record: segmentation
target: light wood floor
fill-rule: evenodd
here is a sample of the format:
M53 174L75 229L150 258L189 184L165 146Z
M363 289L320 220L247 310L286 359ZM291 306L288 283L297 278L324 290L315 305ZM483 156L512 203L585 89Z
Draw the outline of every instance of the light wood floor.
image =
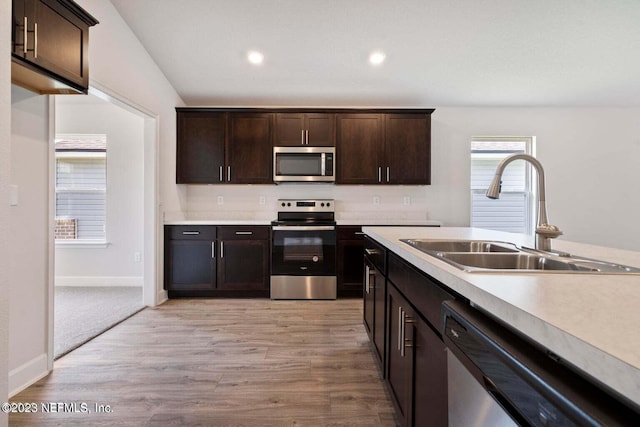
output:
M40 402L86 403L90 413L11 414L10 425L69 425L168 426L172 425L233 426L396 426L396 421L391 403L379 375L362 322L362 302L358 300L314 301L287 301L224 299L201 299L197 300L172 300L154 309L148 308L56 362L53 373L13 398L12 402ZM112 413L95 413L95 404L110 406Z

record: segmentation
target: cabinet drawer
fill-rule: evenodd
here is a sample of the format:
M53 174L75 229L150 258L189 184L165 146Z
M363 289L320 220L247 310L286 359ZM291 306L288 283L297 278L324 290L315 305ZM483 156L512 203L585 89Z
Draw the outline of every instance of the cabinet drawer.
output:
M337 240L360 240L364 238L364 234L362 232L361 226L337 226Z
M413 305L431 325L437 331L441 331L441 305L443 301L456 299L453 293L446 290L434 280L428 277L411 266L402 260L395 254L391 253L389 257L388 272L388 278Z
M266 226L220 226L218 229L218 236L220 239L231 240L269 240L270 227Z
M172 240L216 240L216 227L203 225L193 226L181 225L179 226L165 226L170 230L169 235Z
M386 276L387 274L387 263L386 248L376 242L369 237L365 237L365 255L382 274Z

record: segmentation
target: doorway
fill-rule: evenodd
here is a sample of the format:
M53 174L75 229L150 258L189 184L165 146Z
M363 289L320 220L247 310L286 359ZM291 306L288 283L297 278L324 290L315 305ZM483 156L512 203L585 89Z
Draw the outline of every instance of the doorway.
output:
M149 267L155 265L155 237L154 229L155 182L148 180L148 174L155 171L155 119L107 95L103 92L92 88L87 96L55 96L54 172L52 177L54 190L55 239L53 307L50 353L50 360L60 357L144 308L146 304L155 304L155 275ZM151 199L152 222L147 223Z

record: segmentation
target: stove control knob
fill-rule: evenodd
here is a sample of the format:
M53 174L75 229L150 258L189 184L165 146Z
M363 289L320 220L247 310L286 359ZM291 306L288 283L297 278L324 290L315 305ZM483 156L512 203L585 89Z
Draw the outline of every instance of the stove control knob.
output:
M328 202L326 205L328 207L332 206L330 205L332 204Z
M285 206L285 202L282 202L281 205L282 206L284 207Z
M325 205L325 203L321 203L321 207L324 207ZM328 206L328 205L327 204L327 206Z
M290 207L291 205L290 201L289 203L288 201L287 206Z

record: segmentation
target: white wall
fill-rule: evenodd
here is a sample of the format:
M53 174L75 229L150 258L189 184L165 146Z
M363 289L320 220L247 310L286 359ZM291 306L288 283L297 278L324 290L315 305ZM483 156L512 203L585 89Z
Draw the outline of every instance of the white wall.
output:
M4 401L8 394L8 347L9 325L9 278L8 273L10 246L7 240L9 227L7 196L7 185L9 184L10 152L11 109L10 104L11 95L10 88L10 33L7 29L11 27L11 2L5 1L0 3L0 28L4 29L0 33L0 72L0 400ZM0 426L8 425L8 415L0 411Z
M107 167L106 238L109 244L107 248L69 248L59 244L56 248L55 267L56 285L83 284L88 285L97 284L142 286L143 271L142 263L134 261L134 252L143 252L143 207L144 185L143 176L144 122L143 118L94 96L80 97L70 95L63 98L56 96L55 133L72 134L107 134Z
M9 326L9 386L11 391L21 387L33 377L43 375L47 369L47 330L49 257L48 259L49 213L48 175L49 171L49 126L48 119L49 101L48 96L41 96L16 86L11 87L11 165L10 184L18 186L18 206L10 206L8 241L10 248L8 272L10 289L9 298L11 308Z

